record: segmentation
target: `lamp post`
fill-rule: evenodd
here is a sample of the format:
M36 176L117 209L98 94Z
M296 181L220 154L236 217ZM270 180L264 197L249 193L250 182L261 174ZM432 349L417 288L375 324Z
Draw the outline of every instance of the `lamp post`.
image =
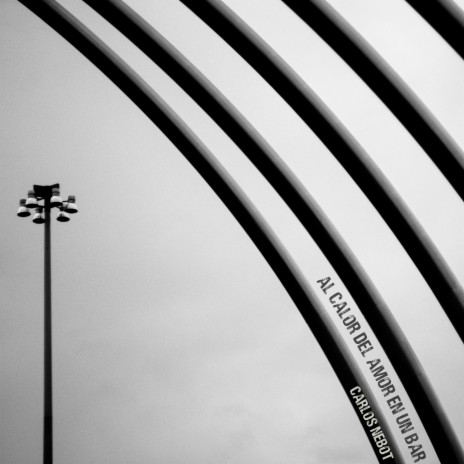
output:
M52 346L51 311L51 252L50 213L52 208L56 207L60 211L57 217L58 222L69 222L70 214L77 213L78 209L76 205L74 196L69 196L67 201L61 200L58 183L48 186L33 185L33 190L28 191L28 199L20 199L20 206L17 215L21 217L27 217L31 215L31 210L36 209L32 221L37 224L44 224L45 229L44 240L44 417L43 440L43 464L53 464L53 421L52 398Z

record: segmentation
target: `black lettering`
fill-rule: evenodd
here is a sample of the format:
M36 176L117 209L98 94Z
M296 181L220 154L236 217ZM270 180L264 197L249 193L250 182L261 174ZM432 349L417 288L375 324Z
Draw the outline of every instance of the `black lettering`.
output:
M374 369L369 369L373 372L374 376L378 382L384 378L388 376L387 372L381 372L384 371L384 366L382 365Z
M404 434L413 430L414 430L414 427L412 426L412 422L409 418L408 414L406 413L397 418L396 422L397 422L399 426L402 433L403 434Z
M420 452L414 456L415 458L414 463L418 462L418 461L426 458L426 453L423 451Z
M400 400L400 397L397 395L387 400L387 403L392 411L393 415L404 410L403 404Z
M387 387L382 388L382 392L384 393L384 397L388 396L390 393L394 393L395 392L395 388L393 384L391 384L391 380Z
M325 294L327 293L328 289L334 286L334 283L330 283L330 285L328 285L331 279L330 277L326 277L328 278L321 279L316 282L320 283L321 288Z
M373 348L371 342L368 340L364 341L366 342L361 343L358 345L358 349L361 353L364 358L366 354L366 353L372 350ZM363 349L364 348L366 349Z
M411 450L410 452L411 456L415 456L423 447L422 445L410 445L407 447Z
M356 330L360 330L361 326L358 322L354 322L354 323L350 325L347 329L348 329L350 335L352 335Z
M331 279L330 277L327 277L319 280L317 280L317 283L320 283L321 288L324 288L328 283Z
M378 385L382 390L392 383L390 378L389 377L385 377L378 381Z
M356 321L356 319L354 315L349 315L343 319L343 323L345 326L349 326L350 325Z
M341 302L343 303L334 304L333 307L337 310L337 314L338 313L347 306L347 303L345 302Z
M374 349L372 348L374 347L370 346L366 349L367 350L361 351L362 356L365 357L366 353ZM359 345L358 348L359 349L361 349L362 346L364 346L364 343L363 345ZM365 343L371 345L370 341L368 341Z
M418 435L415 433L414 433L410 435L405 437L405 440L407 444L409 444L413 442L418 440Z
M365 332L361 332L363 333L356 335L358 336L353 337L354 342L359 345L367 340L367 336Z
M350 311L350 308L349 307L345 309L340 311L337 311L337 315L338 314L340 318L349 311Z
M374 359L376 360L366 361L366 363L370 365L370 369L372 372L373 368L374 368L380 363L380 359Z
M342 294L338 292L334 294L329 298L329 300L331 304L335 304L334 302L336 297L339 300L343 299L342 298Z

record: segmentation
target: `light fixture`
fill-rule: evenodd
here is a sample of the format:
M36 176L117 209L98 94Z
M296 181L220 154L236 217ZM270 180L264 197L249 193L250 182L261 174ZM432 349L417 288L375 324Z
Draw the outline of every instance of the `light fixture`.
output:
M67 203L65 203L64 207L64 211L67 213L74 214L78 212L78 208L75 202L75 196L71 195L68 197Z
M26 201L25 206L28 208L36 208L38 204L36 196L34 190L29 190L28 193L28 197Z
M26 206L26 201L25 199L21 199L19 203L20 205L17 214L20 217L27 217L31 214L29 210Z
M61 210L57 217L57 221L62 222L67 222L71 219L70 218L69 214Z
M59 189L57 188L53 188L52 192L52 196L50 200L50 206L53 207L61 207L63 203L62 198L61 200Z
M74 214L78 212L78 208L76 204L76 196L70 195L66 201L63 201L60 195L60 184L55 184L46 186L34 185L32 190L28 190L27 199L20 199L17 216L22 217L27 217L31 215L31 209L35 207L35 212L32 219L35 224L50 224L50 215L52 208L57 208L60 210L57 216L58 222L68 222L70 219L70 214Z
M42 208L36 208L36 211L33 217L33 222L37 224L41 224L45 223L45 216Z

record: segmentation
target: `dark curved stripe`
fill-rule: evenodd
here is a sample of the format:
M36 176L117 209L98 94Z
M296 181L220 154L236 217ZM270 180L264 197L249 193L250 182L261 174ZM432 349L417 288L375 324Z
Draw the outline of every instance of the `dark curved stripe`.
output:
M464 201L464 153L434 116L394 70L383 59L357 32L343 17L324 0L281 0L289 7L317 33L364 81L376 94L410 133L423 149L459 195ZM420 5L431 4L431 2L419 0ZM464 35L461 35L461 45L464 41Z
M338 233L325 216L315 201L301 185L291 172L253 127L211 83L167 41L145 21L131 9L118 0L84 0L139 47L189 94L216 122L229 136L261 172L286 202L326 256L338 274L347 285L367 320L382 343L387 354L397 370L403 383L421 418L429 421L429 433L439 437L453 433L437 399L405 337L389 310L362 267Z
M461 285L425 231L386 178L358 143L329 109L298 75L249 27L219 0L180 0L205 22L230 45L277 91L316 134L360 187L389 226L412 259L434 293L460 337L464 342L464 292Z
M305 280L298 268L260 214L225 170L208 150L193 134L190 130L144 81L105 45L64 9L53 0L19 0L67 40L85 56L128 96L163 132L170 141L175 145L215 192L234 216L262 254L279 279L301 313L327 357L353 406L357 410L349 394L349 390L358 384L362 387L378 416L382 418L382 426L387 428L387 435L396 455L394 462L404 462L392 436L388 431L388 423L380 412L377 402L355 361L346 349L345 344L330 320L325 310ZM384 462L377 452L377 446L365 421L357 414L378 459L379 463Z
M404 0L408 3L446 40L451 47L464 59L464 14L462 10L450 0Z
M417 221L389 182L356 141L311 89L305 83L263 40L236 15L219 0L180 0L238 52L277 91L316 134L348 172L377 209L413 260L434 293L462 339L464 339L464 293L459 283L425 231ZM464 462L464 454L458 441L444 414L437 409L433 413L417 408L425 427L442 462ZM369 322L386 350L394 353L393 357L389 356L407 389L411 387L411 383L420 383L420 379L410 379L411 372L406 372L398 362L399 356L398 347L388 347L394 344L382 331L381 325L374 315ZM354 283L350 290L357 302L364 288L351 289L358 283ZM416 406L418 401L426 401L425 392L423 397L410 397Z

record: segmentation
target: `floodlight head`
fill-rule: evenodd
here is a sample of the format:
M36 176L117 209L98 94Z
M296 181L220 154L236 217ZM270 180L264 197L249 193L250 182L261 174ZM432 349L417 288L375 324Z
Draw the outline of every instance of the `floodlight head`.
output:
M25 199L21 199L19 203L20 205L19 210L18 208L17 216L22 217L27 217L31 214L29 210L26 206L26 201Z
M33 222L37 224L43 224L45 221L45 216L42 208L37 208L35 213L33 217Z
M29 190L28 193L28 197L26 201L25 206L28 208L36 208L38 204L35 192L33 190Z
M52 192L52 196L50 200L50 206L53 207L61 207L63 202L60 196L60 193L58 188L53 188Z
M57 221L62 222L67 222L71 219L70 218L69 214L61 210L57 217Z
M71 195L69 196L68 197L67 203L65 206L64 211L67 213L73 214L78 212L78 208L75 202L75 196Z

